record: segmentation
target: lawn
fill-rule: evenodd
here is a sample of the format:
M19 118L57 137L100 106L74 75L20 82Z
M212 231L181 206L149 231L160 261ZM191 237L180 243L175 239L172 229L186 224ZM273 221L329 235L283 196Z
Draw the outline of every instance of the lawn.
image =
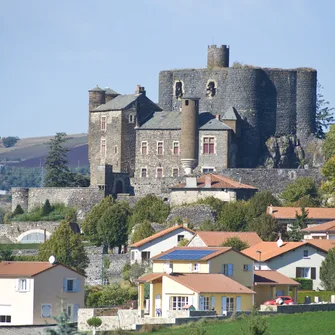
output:
M269 326L269 335L321 335L331 335L335 334L335 311L330 312L320 312L292 314L283 314L272 316L265 316ZM188 324L184 326L166 328L153 332L157 334L184 335L191 334L204 334L200 329L206 330L206 335L220 335L224 334L235 335L239 335L243 334L241 328L245 327L248 320L247 318L239 320L231 321L207 322L209 323L200 322L193 324ZM194 324L200 325L195 328ZM141 334L150 334L145 332L144 332Z

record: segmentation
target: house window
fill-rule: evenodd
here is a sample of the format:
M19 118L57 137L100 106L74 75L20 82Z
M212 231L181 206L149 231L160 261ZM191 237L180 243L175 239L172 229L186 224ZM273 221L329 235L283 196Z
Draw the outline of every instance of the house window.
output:
M227 276L233 276L233 264L223 264L223 269L222 273Z
M79 292L80 290L80 281L79 279L67 278L65 278L63 284L63 288L64 292Z
M105 131L106 129L106 116L102 116L101 119L101 130Z
M304 258L308 258L309 256L309 251L307 250L303 250L303 256Z
M18 286L18 290L21 292L26 292L28 287L27 286L27 279L19 279Z
M296 278L310 278L310 268L297 267L296 270Z
M173 296L172 299L172 309L175 310L182 310L186 304L187 306L188 304L188 297L180 296Z
M173 153L174 155L178 155L180 154L179 149L179 143L178 141L174 141L173 144Z
M156 178L162 178L163 176L163 168L159 167L157 167L156 170Z
M211 173L215 171L214 167L204 167L203 166L202 171L204 174L209 173Z
M41 312L42 318L51 318L52 315L51 312L52 307L51 304L42 304L41 308Z
M0 315L0 323L11 323L11 315Z
M172 168L172 177L178 177L179 175L179 169L177 168Z
M147 155L148 153L148 146L147 142L142 142L141 145L141 154L143 155Z
M147 176L147 168L142 168L141 171L141 176L142 178L146 178Z
M227 312L233 312L234 310L234 298L232 297L228 297L227 296L226 301Z
M184 235L178 235L177 238L178 243L179 242L184 239Z
M131 251L131 260L134 261L135 259L135 251Z
M179 81L175 83L175 95L177 99L181 98L183 95L183 83L180 81Z
M134 123L135 118L133 114L130 114L129 117L129 123Z
M67 282L67 292L71 292L74 291L74 280L70 279L68 279Z
M243 267L243 271L251 271L251 265L249 264L244 264Z
M105 157L106 155L106 141L103 137L101 140L101 153L102 157Z
M204 137L203 140L203 154L214 154L214 137Z
M148 251L145 251L141 252L142 263L143 262L148 262L150 259L150 252Z
M164 142L160 141L158 142L157 143L157 154L159 155L163 155L163 143Z
M192 265L192 272L199 272L200 268L200 264L199 263L195 263L193 264Z
M209 310L210 308L210 298L208 297L203 297L203 310Z

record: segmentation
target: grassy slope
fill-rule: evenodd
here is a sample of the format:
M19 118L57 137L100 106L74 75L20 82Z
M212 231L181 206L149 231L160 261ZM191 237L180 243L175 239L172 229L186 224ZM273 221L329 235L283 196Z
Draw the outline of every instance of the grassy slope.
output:
M265 317L269 325L269 334L274 335L323 335L331 335L335 334L335 311L330 312L322 312L306 313L283 315L269 316ZM225 321L202 324L202 328L206 331L206 335L220 335L222 334L237 335L243 334L240 328L245 326L248 320L246 319L229 322ZM163 329L153 333L156 334L185 335L191 333L190 324L182 327L163 328ZM141 333L145 335L150 333Z

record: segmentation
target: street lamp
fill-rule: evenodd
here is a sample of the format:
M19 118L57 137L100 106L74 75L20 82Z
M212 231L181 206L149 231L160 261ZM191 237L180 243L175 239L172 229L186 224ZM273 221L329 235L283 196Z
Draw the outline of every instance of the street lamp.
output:
M260 254L259 255L258 259L259 265L259 270L261 270L261 257L262 251L260 250L256 250L256 253Z

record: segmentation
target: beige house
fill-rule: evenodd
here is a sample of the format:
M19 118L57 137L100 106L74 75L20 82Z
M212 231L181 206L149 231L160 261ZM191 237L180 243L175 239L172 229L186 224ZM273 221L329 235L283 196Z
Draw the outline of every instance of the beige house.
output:
M210 197L214 197L225 202L240 200L247 200L253 196L257 191L255 187L241 183L220 175L208 173L198 178L194 177L187 177L185 183L178 184L170 187L170 202L172 206L195 202L200 199L204 199Z
M304 229L301 230L304 234L304 238L305 240L312 239L318 239L335 240L335 220L318 225L314 225Z
M73 322L77 321L77 317L78 309L84 307L84 294L85 276L78 272L61 264L52 264L48 262L9 262L5 261L0 263L0 325L36 325L48 323L55 323L54 317L59 315L62 311L66 311Z

